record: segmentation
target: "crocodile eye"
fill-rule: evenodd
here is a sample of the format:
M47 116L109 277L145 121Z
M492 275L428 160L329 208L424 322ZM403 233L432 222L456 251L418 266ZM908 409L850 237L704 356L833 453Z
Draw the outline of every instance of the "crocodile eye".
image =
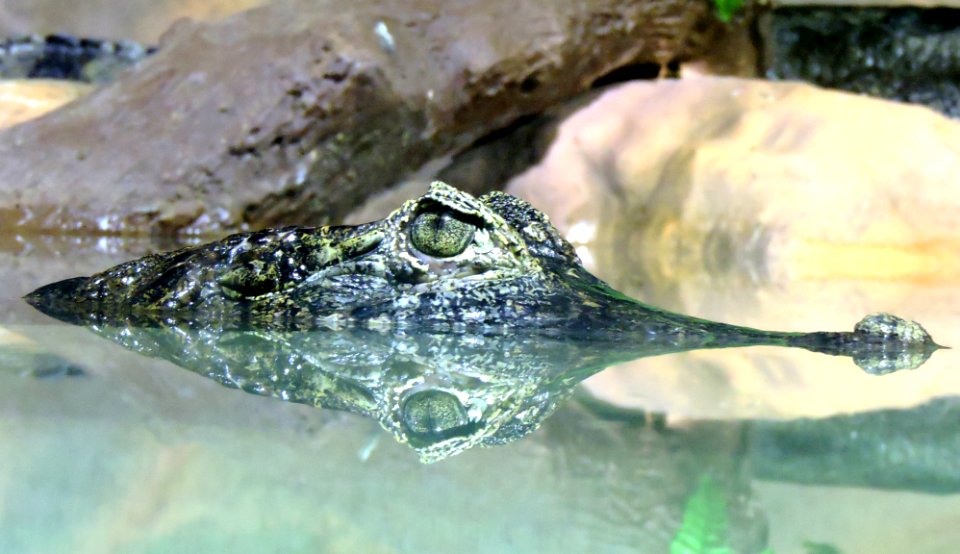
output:
M265 267L261 264L245 264L227 273L217 280L222 290L232 297L251 298L277 291L279 284L275 268L271 266Z
M427 211L420 214L412 222L409 233L413 246L421 252L427 255L442 258L453 257L463 252L472 241L476 229L475 225L465 220L462 215L452 211L438 212Z
M457 430L466 426L469 422L465 408L455 396L446 392L435 390L426 390L414 394L404 401L402 408L402 419L409 431L423 439L441 440L450 436L455 436Z

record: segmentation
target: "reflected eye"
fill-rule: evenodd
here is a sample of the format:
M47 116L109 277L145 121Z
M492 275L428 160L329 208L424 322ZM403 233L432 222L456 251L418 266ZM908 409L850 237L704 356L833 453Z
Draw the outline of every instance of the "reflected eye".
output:
M427 255L442 258L452 257L461 254L471 242L477 227L469 222L464 220L462 215L452 211L438 212L428 212L420 213L412 222L409 233L413 246L421 252Z
M437 390L426 390L414 394L405 400L402 406L402 421L417 443L429 444L455 436L465 434L472 429L466 410L457 397L449 393Z

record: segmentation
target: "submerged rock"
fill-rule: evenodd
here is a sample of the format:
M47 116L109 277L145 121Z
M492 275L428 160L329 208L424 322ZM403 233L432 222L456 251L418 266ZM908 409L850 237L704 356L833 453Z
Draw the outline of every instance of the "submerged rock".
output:
M960 438L956 431L960 418L960 398L956 396L934 400L910 410L881 410L863 414L843 415L821 419L801 419L783 422L761 421L751 423L747 443L758 477L767 480L854 486L904 489L936 494L957 494L960 490Z

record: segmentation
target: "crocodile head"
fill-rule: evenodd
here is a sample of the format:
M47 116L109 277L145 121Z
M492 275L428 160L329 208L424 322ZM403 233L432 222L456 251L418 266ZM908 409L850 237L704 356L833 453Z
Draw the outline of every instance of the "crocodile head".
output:
M434 183L423 197L409 201L385 219L363 225L313 228L291 227L234 235L210 244L144 257L94 275L52 283L31 293L25 298L43 312L70 323L100 325L167 326L183 324L202 329L265 329L286 330L324 328L416 329L427 331L514 332L523 328L572 339L613 340L664 353L682 350L764 344L794 346L900 367L901 361L922 363L937 346L919 324L916 332L887 333L886 328L914 329L892 316L881 325L864 325L853 333L795 333L757 330L689 317L642 304L619 293L585 270L571 247L542 214L518 198L496 191L478 199L442 183Z
M234 235L214 243L146 257L122 264L96 275L66 280L43 287L27 296L27 300L50 315L76 323L107 319L141 323L169 321L280 328L339 327L359 324L370 327L414 324L435 327L482 326L555 326L574 319L610 300L625 300L583 269L570 244L561 237L545 216L520 199L496 191L479 199L437 181L423 197L409 201L383 220L361 225L313 228L293 227Z

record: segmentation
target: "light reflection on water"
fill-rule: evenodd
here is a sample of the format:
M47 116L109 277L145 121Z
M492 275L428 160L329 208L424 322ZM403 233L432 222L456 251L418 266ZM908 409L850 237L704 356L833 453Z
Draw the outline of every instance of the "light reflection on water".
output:
M805 552L804 541L832 544L844 552L946 552L960 539L953 526L930 529L934 522L955 521L960 514L959 409L949 398L960 395L954 351L942 351L917 370L879 377L866 375L847 359L770 348L690 353L648 359L604 371L575 390L535 432L502 447L473 449L433 465L422 465L410 449L393 441L371 419L236 392L161 359L142 357L84 329L55 325L17 300L21 294L49 281L98 270L138 254L135 248L89 254L32 247L7 257L0 279L7 345L0 372L0 453L0 552L218 551L245 552L506 552L664 552L684 527L684 515L708 474L725 502L729 544L741 551ZM917 310L905 314L924 323L937 340L955 346L946 315L934 309L930 320ZM756 320L764 305L742 314L714 314L701 303L692 312L758 327L791 328ZM865 312L890 308L879 305L849 316L847 304L833 304L839 329L846 329ZM31 367L42 353L46 371L36 378ZM57 373L56 359L83 372ZM699 297L731 297L709 289ZM796 416L836 416L816 422ZM830 286L820 283L817 292L827 298ZM787 315L800 309L780 302Z

